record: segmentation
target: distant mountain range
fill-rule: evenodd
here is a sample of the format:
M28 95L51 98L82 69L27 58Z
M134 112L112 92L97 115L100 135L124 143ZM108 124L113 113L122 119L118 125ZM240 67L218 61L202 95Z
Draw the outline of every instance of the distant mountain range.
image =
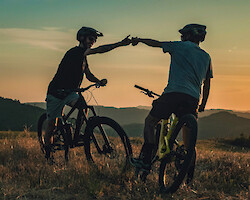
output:
M198 123L199 127L199 139L213 138L224 137L234 137L238 136L242 134L246 136L250 136L250 119L241 117L236 113L225 111L222 111L215 113L205 117L199 119Z
M240 111L227 110L223 109L212 109L208 110L203 111L205 112L199 113L199 118L205 117L210 115L216 113L223 111L226 111L230 113L236 114L237 116L246 118L250 119L250 111L244 111L246 112ZM149 110L153 107L149 106L137 106L136 108Z
M144 121L149 112L149 110L141 109L139 109L135 107L117 108L113 107L98 106L94 106L95 108L96 113L101 116L106 116L116 120L119 124L124 125L135 123L140 124L140 123L144 123ZM44 103L27 103L25 104L30 105L45 109L46 109L46 104ZM65 113L68 113L70 109L70 107L66 106L65 109ZM77 112L75 112L73 116L76 118L77 114Z
M0 130L10 130L15 131L24 130L25 127L29 128L30 130L35 131L37 128L37 122L39 117L43 112L44 114L44 109L25 104L21 104L19 101L0 97L0 113L1 111L0 120Z
M202 139L222 137L237 137L242 133L245 135L250 135L250 112L241 112L229 110L217 109L212 109L210 110L205 110L205 112L199 113L199 119L198 126L199 130L198 139ZM115 120L120 124L121 124L128 135L134 137L142 137L143 135L144 121L149 112L151 108L150 106L142 106L126 108L121 108L98 106L94 106L98 114L103 116L107 116ZM28 103L31 105L37 106L45 108L45 103ZM69 108L66 108L66 112L68 112Z
M242 134L249 137L250 135L250 119L245 118L237 116L236 114L231 113L227 111L220 111L205 117L199 118L198 125L198 139L222 138L231 137L238 137ZM124 130L128 133L129 136L136 137L142 137L143 135L143 131L144 125L142 124L128 124L123 126Z
M99 106L95 106L96 110L97 111L99 115L108 116L112 118L114 118L120 123L126 125L124 124L139 123L144 123L145 118L149 112L151 108L151 106L143 106L131 107L119 108L111 107ZM235 114L239 117L250 119L250 112L242 112L230 110L220 109L211 109L209 110L205 110L204 112L200 113L199 114L199 118L202 118L220 112L225 111L229 113ZM30 105L42 108L42 109L46 109L46 103L44 102L34 102L32 103L27 103L25 104ZM66 110L65 108L66 113L68 112L70 108L66 106Z
M203 139L225 137L234 137L238 136L243 133L245 135L250 135L250 113L245 112L238 112L227 110L216 109L214 110L207 110L204 112L199 114L199 123L198 121L199 130L198 139ZM39 117L45 110L46 105L44 102L38 103L28 103L22 104L17 101L0 97L0 107L1 111L0 122L0 130L23 130L25 125L35 131L37 125L37 121ZM150 107L142 107L120 108L99 106L95 106L96 112L100 115L109 117L115 120L123 127L127 134L131 137L139 137L143 136L144 121L149 112ZM66 108L66 112L70 109Z

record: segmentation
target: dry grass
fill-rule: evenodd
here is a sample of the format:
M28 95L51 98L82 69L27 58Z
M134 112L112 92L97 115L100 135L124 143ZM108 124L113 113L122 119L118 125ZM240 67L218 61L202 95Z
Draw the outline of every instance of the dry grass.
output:
M154 169L146 183L142 183L134 178L132 169L128 169L125 173L121 173L119 169L112 169L101 161L97 161L97 166L91 166L86 162L83 147L72 149L70 155L70 162L66 165L62 158L56 165L52 166L46 164L45 160L40 150L37 139L30 137L31 133L28 137L18 137L6 139L0 139L0 199L19 199L23 200L56 199L64 200L93 199L155 199L159 200L164 199L248 199L249 182L250 172L249 168L250 160L250 153L248 149L233 148L226 144L222 144L218 141L214 140L199 141L197 147L197 164L193 186L182 185L180 189L173 195L162 196L158 194L157 175L157 170ZM133 150L137 156L141 145L142 139L132 138Z

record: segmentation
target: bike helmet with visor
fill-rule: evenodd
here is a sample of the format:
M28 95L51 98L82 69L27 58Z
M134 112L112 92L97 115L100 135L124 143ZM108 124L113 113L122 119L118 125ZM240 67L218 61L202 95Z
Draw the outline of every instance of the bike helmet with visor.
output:
M183 27L185 28L180 29L179 31L182 35L191 34L193 38L194 37L201 42L204 41L206 33L206 27L205 25L195 24L189 24L185 26Z
M104 35L100 32L90 27L82 27L77 33L77 38L76 38L79 42L81 41L81 37L84 36L84 37L89 36L94 36L97 40L97 37L100 37Z

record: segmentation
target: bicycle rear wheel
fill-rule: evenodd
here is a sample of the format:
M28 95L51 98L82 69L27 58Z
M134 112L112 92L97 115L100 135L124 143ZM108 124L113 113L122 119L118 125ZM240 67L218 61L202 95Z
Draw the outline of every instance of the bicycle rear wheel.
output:
M64 160L68 161L69 145L67 141L68 141L68 137L67 139L66 135L67 134L65 129L61 128L52 134L53 138L53 142L51 146L51 158L52 158L54 162L59 163L63 160L66 159ZM46 113L45 113L41 115L38 121L38 139L42 153L45 154L45 132L47 124L47 118ZM60 120L62 119L58 119L58 124L62 123ZM56 155L55 152L59 150L64 150L60 152L59 151Z
M191 114L187 114L181 118L176 126L174 131L169 141L171 152L166 158L162 159L160 166L159 175L159 183L161 192L172 193L176 192L179 187L182 183L186 176L189 171L190 173L190 167L193 166L194 161L195 157L195 148L197 136L197 122L195 117ZM186 126L189 130L189 137L188 146L186 150L184 149L184 145L178 145L175 141L180 131L183 126Z
M129 156L132 156L132 150L131 145L129 139L126 134L122 128L118 123L111 119L106 117L93 117L90 122L86 128L86 134L85 143L84 147L87 160L92 161L96 164L100 166L101 169L106 169L112 173L119 173L123 168L122 172L127 166Z

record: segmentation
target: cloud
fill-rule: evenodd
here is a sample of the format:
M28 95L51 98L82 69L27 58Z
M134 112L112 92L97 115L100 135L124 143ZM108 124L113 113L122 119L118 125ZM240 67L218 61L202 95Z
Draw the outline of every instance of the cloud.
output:
M41 29L33 29L11 28L0 28L0 43L4 43L6 42L10 43L30 45L53 50L58 51L64 51L65 47L66 47L74 42L75 31L69 30L62 30L61 28L53 27L45 27Z

